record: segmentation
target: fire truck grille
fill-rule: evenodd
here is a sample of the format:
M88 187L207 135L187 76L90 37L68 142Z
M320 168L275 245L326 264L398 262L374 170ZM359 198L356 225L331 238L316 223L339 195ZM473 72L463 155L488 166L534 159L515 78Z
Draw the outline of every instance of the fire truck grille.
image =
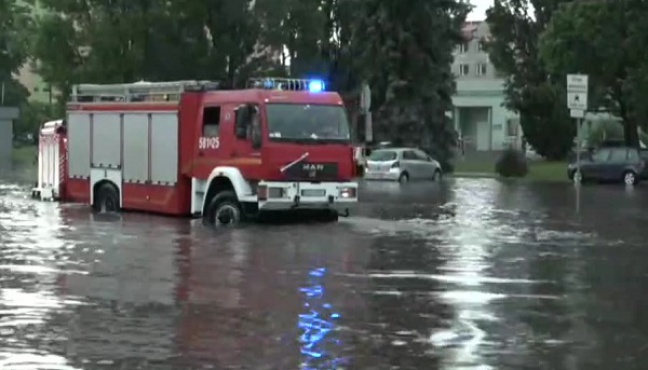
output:
M293 166L286 171L286 176L288 180L301 181L326 181L337 180L339 171L337 163L302 162Z

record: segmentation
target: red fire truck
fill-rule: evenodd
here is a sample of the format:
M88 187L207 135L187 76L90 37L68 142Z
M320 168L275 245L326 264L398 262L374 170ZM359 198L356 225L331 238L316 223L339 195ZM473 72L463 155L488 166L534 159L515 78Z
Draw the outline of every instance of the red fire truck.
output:
M222 89L218 83L205 81L147 82L102 85L86 84L74 86L65 119L44 124L40 135L39 182L32 195L36 198L88 203L97 211L133 210L180 216L202 217L208 223L234 223L267 211L308 209L337 219L338 214L348 215L350 207L356 203L358 185L355 181L355 165L347 115L341 98L337 93L325 91L322 82L316 80L274 79L252 79L245 90Z

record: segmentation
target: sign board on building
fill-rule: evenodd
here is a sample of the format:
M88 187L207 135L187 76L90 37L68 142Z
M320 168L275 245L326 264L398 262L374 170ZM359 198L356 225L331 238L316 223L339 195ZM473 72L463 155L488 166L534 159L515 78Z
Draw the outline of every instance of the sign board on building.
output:
M583 118L584 114L588 107L588 75L571 74L567 76L567 105L571 112L572 117L577 118Z

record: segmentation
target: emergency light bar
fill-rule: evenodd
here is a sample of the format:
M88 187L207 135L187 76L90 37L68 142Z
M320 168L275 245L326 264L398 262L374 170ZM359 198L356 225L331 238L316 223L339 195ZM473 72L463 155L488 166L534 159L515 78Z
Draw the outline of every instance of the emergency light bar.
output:
M325 83L321 80L302 79L280 78L251 78L248 83L248 88L272 90L293 91L308 91L314 93L322 92L325 91Z

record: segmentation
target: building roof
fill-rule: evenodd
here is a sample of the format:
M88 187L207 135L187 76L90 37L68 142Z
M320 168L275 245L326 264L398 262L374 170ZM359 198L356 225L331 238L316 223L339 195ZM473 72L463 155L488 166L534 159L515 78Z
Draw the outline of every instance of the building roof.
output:
M472 22L465 22L463 26L461 31L463 36L466 41L468 41L472 40L475 36L475 34L479 26L482 22L470 21Z

